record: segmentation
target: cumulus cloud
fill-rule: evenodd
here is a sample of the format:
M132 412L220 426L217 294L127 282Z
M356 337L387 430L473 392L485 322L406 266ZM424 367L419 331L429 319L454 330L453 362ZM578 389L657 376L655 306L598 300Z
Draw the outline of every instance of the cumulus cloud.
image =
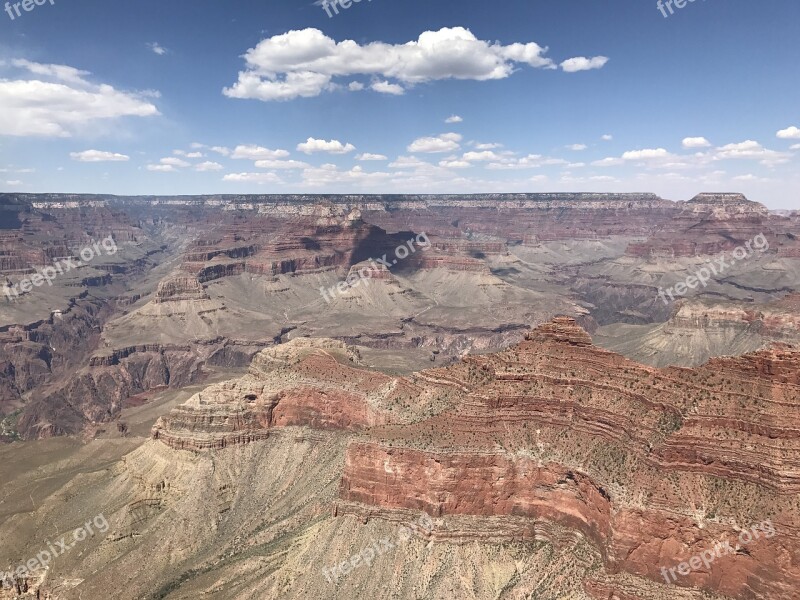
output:
M296 150L307 154L311 154L317 152L324 152L332 154L345 154L355 150L355 146L349 143L344 144L337 140L326 141L326 140L309 137L306 142L298 144Z
M446 168L468 168L474 165L469 162L465 160L453 159L451 160L444 160L439 162L439 166Z
M203 172L218 171L223 169L225 167L219 163L211 161L205 161L194 166L195 170L199 172Z
M393 95L403 95L405 92L404 88L400 85L388 82L389 81L379 81L374 83L370 86L373 91L381 93Z
M645 149L633 150L624 152L620 157L608 157L594 161L590 165L598 167L607 167L618 166L633 162L637 162L644 163L651 167L656 166L661 167L668 166L672 167L676 166L680 166L679 162L682 158L675 155L662 148L649 148Z
M367 187L371 185L384 187L393 175L385 172L368 172L358 165L348 170L340 170L335 164L325 164L320 167L312 167L303 171L303 184L310 187L320 187L345 184L349 187Z
M366 86L362 83L357 81L353 81L348 84L348 89L351 91L360 91L364 89L365 87Z
M536 154L530 154L521 158L501 157L499 160L488 163L487 168L493 170L509 170L538 168L545 166L565 166L569 164L566 160L558 158L544 156Z
M187 152L183 150L173 150L173 154L180 156L193 159L202 158L204 155L200 152Z
M131 158L124 154L95 150L85 150L87 151L75 152L71 152L70 155L71 159L80 162L116 162L127 161Z
M465 152L462 158L467 161L491 161L502 160L502 157L494 152L489 150L476 152L476 151Z
M146 167L147 170L157 172L174 172L176 171L175 167L171 165L159 164L148 164Z
M568 59L559 64L563 71L570 73L589 70L600 69L609 61L608 57L602 56L591 57L593 58L581 57L577 57Z
M781 139L800 139L800 128L793 126L788 127L788 128L781 130L776 133L776 136Z
M711 143L704 137L687 137L682 140L682 146L687 149L698 148L710 147Z
M222 149L227 152L219 152L216 147L212 149L226 156L230 154L231 158L236 159L261 160L267 160L284 158L290 155L288 151L281 149L274 150L255 145L239 145L231 152L226 148Z
M213 151L224 156L228 156L231 154L231 150L229 148L221 146L215 146L211 147L212 152Z
M366 153L356 155L356 160L363 161L381 161L388 160L387 156L380 154Z
M167 54L168 50L157 43L153 42L146 45L156 54L160 56Z
M107 84L96 85L85 79L90 73L66 65L42 64L20 59L10 61L10 66L27 72L28 76L19 75L16 79L0 79L0 135L42 137L70 137L77 131L100 122L131 116L143 117L160 115L158 108L145 98L154 96L152 92L122 92Z
M451 79L483 81L507 78L522 65L538 68L555 69L555 63L545 56L547 49L533 42L506 45L477 39L467 28L454 27L422 32L418 39L402 44L375 42L362 45L352 40L336 41L315 28L289 31L263 40L244 54L246 68L239 72L236 83L224 89L223 94L229 97L273 101L316 96L339 85L334 79L360 76L384 79L371 85L373 90L384 93L397 94L414 84ZM608 60L604 57L587 58L577 57L560 63L566 72L599 68ZM352 90L360 89L351 82L348 87Z
M463 118L457 115L453 115L445 119L445 123L450 124L459 123L463 122Z
M191 166L189 162L183 160L175 157L166 157L159 160L160 164L179 168L183 168Z
M789 161L790 154L769 150L756 141L751 140L747 140L743 142L728 144L718 148L713 156L714 160L735 159L758 159L763 165L772 166Z
M224 175L222 181L244 183L256 183L260 184L269 183L282 183L282 180L274 173L265 173L233 173Z
M425 166L429 166L429 163L422 161L416 157L412 156L398 156L397 159L390 163L389 162L389 167L394 168L415 168Z
M310 166L309 164L301 161L291 160L259 160L254 163L257 168L272 169L278 169L285 170L306 168Z
M447 133L432 137L425 137L419 138L412 142L406 149L410 152L433 153L451 152L459 149L462 138L461 134L451 133Z
M624 152L622 156L622 160L647 160L667 158L671 155L665 148L658 148L656 149L644 149Z
M601 136L601 139L604 141L609 141L613 140L613 135L609 134L605 134Z
M587 149L589 147L585 144L573 144L566 147L569 149L575 151L582 151Z

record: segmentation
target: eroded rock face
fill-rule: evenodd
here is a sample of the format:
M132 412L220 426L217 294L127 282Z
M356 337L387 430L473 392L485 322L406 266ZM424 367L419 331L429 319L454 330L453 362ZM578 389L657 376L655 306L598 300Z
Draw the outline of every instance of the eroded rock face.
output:
M18 426L20 432L27 440L78 433L88 425L110 421L120 413L128 398L145 391L167 386L180 387L190 384L201 376L200 367L203 361L188 347L151 345L126 348L93 356L88 367L79 370L61 385L36 398L27 405Z
M593 346L587 333L570 318L558 318L531 331L519 345L497 354L466 357L461 363L399 379L359 369L357 353L338 341L301 339L260 352L245 378L209 388L156 423L152 436L172 448L200 451L250 443L266 438L272 429L293 426L360 434L347 448L335 515L354 514L393 521L409 511L421 511L450 523L443 531L429 533L431 541L549 539L546 523L582 534L598 549L606 571L583 582L586 593L598 598L607 592L621 597L646 598L648 587L664 581L664 571L728 540L734 547L742 531L760 523L764 534L729 553L721 552L708 568L696 569L669 585L710 590L735 598L791 598L800 572L800 516L795 499L800 489L800 351L783 344L738 358L720 358L696 369L647 367ZM468 519L499 519L498 526L486 531ZM616 579L617 572L645 579Z
M160 282L154 298L154 303L161 303L173 301L192 300L208 300L209 298L202 285L196 277L185 275L176 275L168 278Z
M313 429L355 431L388 421L388 415L371 402L370 395L394 391L393 379L384 375L353 369L341 363L357 359L354 350L339 342L300 338L287 344L265 350L255 357L249 374L241 379L211 386L165 416L160 418L153 428L152 437L173 448L200 451L253 442L268 437L270 428L307 425Z
M679 579L677 585L707 588L735 597L788 597L800 572L797 567L800 517L793 500L800 488L798 423L800 419L800 352L783 346L738 358L717 359L698 369L655 369L638 365L617 355L594 348L571 320L559 319L532 332L520 346L494 355L467 358L461 365L426 372L426 376L466 390L460 406L421 423L406 427L387 426L372 430L376 442L350 444L340 493L343 500L392 509L422 509L432 515L522 516L553 521L580 531L598 546L610 572L625 571L657 581L664 578L660 567L672 567L724 539L735 540L741 529L769 518L779 534L756 541L743 552L719 557L712 566ZM740 503L747 496L750 508L743 511Z

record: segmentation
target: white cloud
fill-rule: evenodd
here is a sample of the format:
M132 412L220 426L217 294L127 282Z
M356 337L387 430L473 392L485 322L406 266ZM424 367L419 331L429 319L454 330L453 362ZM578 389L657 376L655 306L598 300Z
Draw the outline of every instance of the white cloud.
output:
M460 149L459 143L462 139L462 135L454 133L446 133L435 137L425 137L419 138L412 142L406 149L410 152L433 153L449 152Z
M87 151L75 152L71 152L70 155L71 159L82 162L103 162L128 161L130 157L126 155L122 154L96 150L85 150Z
M467 161L493 161L502 160L503 158L499 155L492 151L481 151L479 152L472 151L464 153L462 158Z
M173 157L166 157L159 160L160 164L163 165L181 168L183 168L191 166L190 163L181 159Z
M231 154L231 150L229 148L221 146L215 146L211 147L212 152L213 151L224 156L228 156Z
M291 160L259 160L255 162L255 167L267 169L281 169L283 170L309 168L309 164L301 161Z
M790 147L791 150L800 150L800 144L795 144Z
M92 73L65 65L36 63L25 59L14 59L10 61L12 66L28 71L33 74L65 82L70 84L82 86L87 83L85 77Z
M424 166L431 166L430 164L420 160L413 156L399 156L395 161L391 162L388 166L392 168L416 168Z
M404 88L400 85L388 82L389 81L379 81L374 83L370 86L372 90L381 93L392 95L403 95L405 92Z
M445 119L445 123L451 124L463 122L463 118L457 115L453 115Z
M624 152L622 156L622 160L647 160L667 158L671 156L667 150L663 148L659 148L655 149L644 149Z
M616 166L624 164L624 160L620 158L612 157L607 157L602 159L594 161L590 164L593 166L603 167Z
M326 152L332 154L345 154L355 150L355 146L349 143L343 144L337 140L326 141L326 140L309 137L306 142L298 144L296 150L307 154L311 154L317 152Z
M245 183L256 183L260 184L267 183L282 183L282 180L274 173L230 173L232 174L227 174L223 177L223 181Z
M687 149L698 148L710 147L711 143L704 137L687 137L682 140L682 144L683 148Z
M178 155L176 156L181 156L194 159L201 158L205 155L199 152L188 152L181 150L173 150L173 154Z
M289 31L263 40L244 54L246 69L239 72L237 82L222 91L230 98L245 98L273 101L316 96L337 86L333 79L355 76L381 77L387 80L371 87L385 93L399 93L399 89L419 83L451 79L483 81L507 78L522 64L537 68L555 69L555 62L544 56L548 49L533 42L505 45L478 39L463 26L423 32L417 40L401 44L374 42L362 45L352 40L336 41L315 28ZM580 57L565 61L562 66L566 72L601 67L607 59L603 57L588 59Z
M480 150L489 150L499 148L503 146L502 144L498 143L474 143L473 145L475 149Z
M439 162L439 166L446 168L468 168L474 165L465 160L460 160L456 159L454 160L444 160Z
M288 151L281 149L274 150L255 145L237 145L232 154L225 148L228 154L221 152L215 147L212 149L226 156L230 154L232 159L264 160L277 159L288 157L290 154Z
M603 55L590 58L582 57L576 57L565 60L560 65L563 71L570 73L589 70L598 69L602 68L607 63L609 59Z
M388 157L382 154L363 153L355 156L356 160L363 161L381 161L388 160Z
M565 166L569 164L567 160L534 154L530 154L524 157L518 158L501 157L499 161L492 162L487 165L487 168L493 170L515 170L522 169L539 168L543 166Z
M633 150L624 152L621 157L608 157L591 162L591 166L602 167L620 166L630 162L636 161L644 163L649 167L674 167L685 166L685 164L680 162L683 158L672 154L663 148Z
M159 164L146 164L146 169L150 171L161 172L174 172L176 171L175 167L171 165Z
M613 135L609 134L605 134L601 136L601 139L604 141L609 141L613 140Z
M787 128L779 131L776 134L777 137L783 139L800 139L800 128L795 126L791 126Z
M218 171L223 169L225 167L219 163L211 161L206 161L195 165L195 170L199 172L203 172Z
M569 149L575 151L582 151L587 149L589 147L585 144L573 144L566 147Z
M788 161L791 155L767 149L756 141L751 140L747 140L743 142L728 144L718 148L713 156L714 160L735 159L753 159L760 160L761 164L768 166L772 166L784 163Z
M160 56L167 54L168 50L158 44L159 43L154 42L152 43L148 43L147 46L156 54Z
M48 137L71 137L75 132L92 126L96 129L98 121L108 121L128 116L146 117L160 115L158 109L143 97L147 94L120 91L107 84L95 85L84 78L90 73L64 65L42 64L19 59L11 61L12 66L26 71L42 79L0 79L0 135ZM43 81L48 78L55 81Z
M351 91L360 91L364 89L365 87L363 83L357 81L353 81L348 84L348 89Z
M15 187L23 185L23 182L20 180L9 180L4 182L6 185Z
M190 144L190 148L197 150L204 149L208 147L204 144L196 142L194 142Z
M307 169L303 172L303 184L310 187L320 187L345 184L349 187L358 186L363 187L371 185L385 187L393 174L384 172L367 172L359 165L347 170L339 170L334 164L326 164L319 167L314 167Z

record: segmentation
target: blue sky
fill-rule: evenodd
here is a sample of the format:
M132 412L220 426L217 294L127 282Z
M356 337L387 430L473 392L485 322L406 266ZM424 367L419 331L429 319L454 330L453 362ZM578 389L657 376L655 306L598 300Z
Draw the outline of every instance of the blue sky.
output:
M0 14L0 191L141 194L256 193L652 191L672 199L686 199L701 191L741 191L773 208L800 208L800 44L797 37L800 5L796 0L696 0L664 17L654 0L509 0L499 3L465 1L363 0L331 17L314 1L106 0L34 0Z

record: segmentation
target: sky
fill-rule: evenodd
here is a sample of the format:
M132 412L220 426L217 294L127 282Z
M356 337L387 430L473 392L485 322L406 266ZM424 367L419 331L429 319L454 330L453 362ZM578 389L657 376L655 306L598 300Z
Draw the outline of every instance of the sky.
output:
M0 161L0 192L104 193L130 195L304 193L654 192L668 199L685 200L700 192L740 192L774 209L800 209L800 2L793 0L617 0L505 0L492 2L441 0L366 0L323 6L313 0L30 0L5 4L0 0Z

